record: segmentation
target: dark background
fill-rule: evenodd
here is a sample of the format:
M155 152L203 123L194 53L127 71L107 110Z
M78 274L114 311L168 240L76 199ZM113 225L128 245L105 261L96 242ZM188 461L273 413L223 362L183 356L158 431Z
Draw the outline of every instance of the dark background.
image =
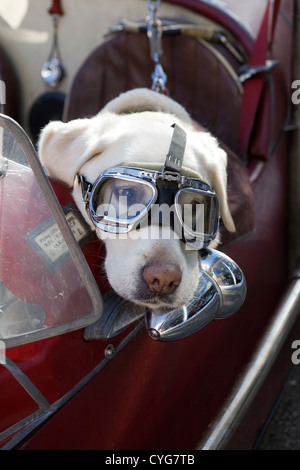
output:
M266 425L265 432L260 442L256 446L256 450L300 450L300 365L294 365L291 370L289 377L285 386L282 391L280 398L279 396L278 404Z

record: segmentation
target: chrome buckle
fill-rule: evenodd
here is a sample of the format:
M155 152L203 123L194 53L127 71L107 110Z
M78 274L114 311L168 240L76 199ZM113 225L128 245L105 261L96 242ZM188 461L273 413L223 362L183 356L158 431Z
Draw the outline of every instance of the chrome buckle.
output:
M90 199L91 194L92 184L87 182L82 175L78 174L77 175L76 174L78 186L79 184L81 188L82 198L82 199L85 204L86 208L88 207Z
M275 67L278 65L279 61L277 60L267 60L265 64L266 65L253 66L247 67L249 66L243 67L241 69L242 73L241 74L237 79L238 83L243 83L249 79L255 76L268 73Z

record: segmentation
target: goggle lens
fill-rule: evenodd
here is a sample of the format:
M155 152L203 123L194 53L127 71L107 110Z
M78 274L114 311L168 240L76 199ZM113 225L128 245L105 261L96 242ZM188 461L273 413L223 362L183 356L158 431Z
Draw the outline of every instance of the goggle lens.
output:
M142 220L149 221L147 214L154 214L153 210L155 201L159 208L159 213L167 207L176 213L176 217L169 220L170 225L179 236L194 249L200 249L216 236L219 220L219 200L217 195L208 189L202 187L205 183L186 178L189 187L178 188L178 184L170 181L150 181L139 175L142 170L126 168L108 169L109 174L100 176L93 185L89 200L90 215L96 226L105 231L120 233L129 232L138 223ZM133 175L136 171L138 176ZM124 175L120 174L124 170Z
M124 223L131 223L134 219L142 217L147 211L154 198L155 192L153 186L145 182L141 182L126 178L107 178L97 187L92 199L92 206L95 216L100 219L104 218Z
M176 198L177 200L179 216L183 226L193 233L202 234L210 236L214 234L218 230L219 208L218 199L215 194L200 190L184 189L179 191Z

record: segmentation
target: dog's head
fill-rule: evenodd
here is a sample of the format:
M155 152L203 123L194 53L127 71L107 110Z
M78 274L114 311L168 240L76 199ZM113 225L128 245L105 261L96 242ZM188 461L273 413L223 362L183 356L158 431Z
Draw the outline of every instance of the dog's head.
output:
M177 123L186 134L186 146L184 152L184 166L192 171L197 178L208 185L218 196L220 203L220 212L224 224L229 231L235 230L227 201L226 153L220 148L215 138L205 131L196 129L184 108L170 98L146 89L138 89L123 94L109 103L99 114L91 118L79 119L67 123L52 122L45 127L41 134L39 142L39 153L41 161L50 176L73 187L74 200L87 221L105 243L106 247L105 268L109 282L116 292L126 299L153 309L176 308L186 303L193 295L198 283L199 261L198 250L187 249L183 240L176 237L170 237L170 227L155 219L151 219L151 231L148 226L133 230L126 236L107 233L94 225L82 197L82 190L77 178L78 173L92 185L101 173L109 168L138 162L141 167L149 169L154 163L163 167L173 134L172 124ZM215 247L218 242L217 238L210 245Z

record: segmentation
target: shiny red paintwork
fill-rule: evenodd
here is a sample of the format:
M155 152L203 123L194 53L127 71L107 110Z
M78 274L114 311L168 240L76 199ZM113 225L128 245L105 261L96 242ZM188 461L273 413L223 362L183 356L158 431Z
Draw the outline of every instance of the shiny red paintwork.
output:
M143 328L118 355L68 404L58 413L26 444L23 448L130 449L192 449L231 389L238 375L249 359L259 337L258 333L263 331L279 299L286 281L287 269L285 252L281 249L286 243L285 234L276 228L284 224L285 210L283 203L285 194L282 178L285 172L286 161L280 162L274 157L256 184L259 188L259 203L269 209L273 207L272 221L268 216L267 227L265 217L258 221L262 229L245 242L226 251L242 268L247 279L249 296L239 313L224 321L215 321L187 339L165 344L153 342ZM38 377L32 376L29 370L29 376L51 402L59 397L52 389L56 391L59 376L63 392L68 381L76 371L78 379L82 377L82 370L91 368L91 354L99 360L103 355L105 343L83 344L80 332L68 334L65 339L57 338L43 342L46 350L44 365L50 368L49 373ZM46 378L54 369L56 374L51 388ZM275 191L268 191L266 182L271 176ZM80 424L75 433L70 432L70 425L75 422ZM109 342L116 345L118 338Z

